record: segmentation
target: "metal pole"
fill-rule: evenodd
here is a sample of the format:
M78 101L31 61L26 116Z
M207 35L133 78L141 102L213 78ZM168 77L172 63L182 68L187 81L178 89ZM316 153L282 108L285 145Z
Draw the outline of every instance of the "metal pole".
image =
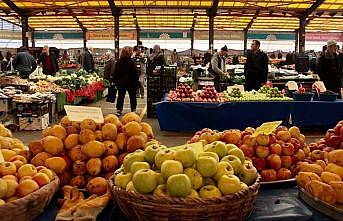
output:
M214 17L213 15L209 15L209 48L211 53L213 54L214 48Z
M28 22L28 16L23 16L22 18L21 16L22 30L22 46L24 46L28 48L29 44L28 43L28 27L29 29Z
M246 29L245 28L243 32L244 42L244 55L246 58L247 54L247 46L248 34L248 30Z
M87 30L83 30L83 44L84 50L87 46Z
M137 37L136 35L137 44L137 46L140 40L140 29L138 26L136 29L136 33Z
M32 48L35 48L35 40L34 36L35 34L35 30L33 29L31 29L31 38Z
M299 23L299 52L305 52L305 31L306 19L304 18L300 18L299 21L300 25Z
M119 17L120 17L118 12L114 17L114 36L115 52L115 59L119 59Z
M193 27L190 31L191 39L191 56L193 56L194 52L194 29Z

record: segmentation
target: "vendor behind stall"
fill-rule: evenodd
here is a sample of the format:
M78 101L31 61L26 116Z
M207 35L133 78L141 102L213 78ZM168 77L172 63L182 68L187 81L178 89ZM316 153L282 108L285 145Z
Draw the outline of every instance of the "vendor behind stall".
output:
M17 54L14 58L12 62L14 69L19 72L21 78L26 79L27 79L32 72L36 69L37 65L37 64L33 56L30 54L25 46L21 46Z
M327 43L327 50L319 57L317 65L317 73L322 81L324 82L326 89L334 92L339 94L341 93L340 91L342 82L341 82L343 75L343 69L342 71L343 65L343 60L340 55L337 55L337 45L336 41L330 39Z
M244 67L244 72L246 81L245 90L250 91L254 89L254 90L258 90L267 80L268 70L268 56L258 48L260 48L260 42L257 40L253 40L252 44L251 45L251 51L248 52L247 57L246 63Z
M42 50L42 52L39 57L38 62L39 65L42 64L43 72L43 74L47 75L51 75L54 76L59 69L57 58L57 57L54 52L50 51L48 46L46 45L45 45Z
M211 62L208 70L214 77L214 83L215 89L219 92L221 91L220 86L220 76L223 75L227 75L227 73L225 71L225 56L227 55L228 49L226 45L225 46L221 48L220 52L214 54L211 60Z

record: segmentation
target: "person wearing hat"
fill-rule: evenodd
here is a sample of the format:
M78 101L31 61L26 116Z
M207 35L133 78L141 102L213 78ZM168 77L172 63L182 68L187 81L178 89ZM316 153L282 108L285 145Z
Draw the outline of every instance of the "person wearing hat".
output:
M251 51L248 51L247 55L247 59L244 68L245 82L246 80L245 86L245 90L249 91L253 90L257 90L263 85L264 85L267 80L268 70L268 57L264 52L260 50L260 42L257 40L253 40L251 46Z
M317 64L317 68L316 72L319 76L321 81L325 84L326 89L334 92L340 94L340 90L342 86L342 80L343 72L342 67L343 69L342 60L338 55L337 52L337 45L336 41L330 39L327 43L327 49L319 58Z
M225 44L225 46L221 48L221 50L213 55L211 59L210 65L208 70L214 77L214 83L215 89L219 92L221 91L220 84L220 76L226 76L227 74L227 72L225 70L225 58L227 54L228 50L227 46Z

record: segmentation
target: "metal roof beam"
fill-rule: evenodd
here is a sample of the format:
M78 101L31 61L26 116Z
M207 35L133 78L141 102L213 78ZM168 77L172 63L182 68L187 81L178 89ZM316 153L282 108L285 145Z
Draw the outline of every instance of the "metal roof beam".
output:
M133 19L136 29L140 29L137 18L136 13L133 13Z
M244 31L248 31L252 26L257 17L259 13L258 10L247 25L245 29L244 30Z
M115 16L120 16L122 13L121 9L118 8L115 4L114 0L108 0L108 3L110 7L112 15Z
M83 32L86 32L87 30L79 19L75 16L73 16L73 18Z
M305 19L310 15L323 3L324 3L325 0L317 0L317 1L313 3L311 7L306 10L301 17Z
M26 15L26 13L15 4L10 0L1 0L5 3L14 11L21 17L27 16Z
M213 0L213 2L211 8L210 7L207 11L207 15L210 16L214 17L216 16L219 2L219 0Z
M195 13L193 19L192 26L191 27L191 31L193 29L194 30L196 23L198 14L197 16L197 13Z

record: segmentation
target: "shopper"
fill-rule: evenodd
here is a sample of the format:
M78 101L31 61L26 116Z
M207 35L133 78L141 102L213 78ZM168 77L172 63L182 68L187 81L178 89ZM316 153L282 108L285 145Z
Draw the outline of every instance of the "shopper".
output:
M246 63L244 67L244 72L246 80L245 89L246 90L248 91L253 90L257 90L267 81L268 69L268 57L265 53L260 50L260 42L257 40L253 40L252 44L251 45L251 49L252 50L247 53L247 58Z
M177 64L179 60L179 57L176 51L176 49L174 49L172 55L171 56L171 60L172 64Z
M50 51L48 46L47 45L43 47L42 52L39 57L38 62L39 65L42 65L43 70L43 74L55 76L56 72L58 72L59 68L57 58L54 52Z
M62 57L62 61L67 62L71 61L70 60L69 55L67 51L68 50L64 50Z
M137 73L139 77L139 83L137 91L137 97L144 98L144 89L146 70L146 60L143 56L142 50L141 47L135 47L135 54L134 58L137 69Z
M116 108L117 108L117 114L119 117L122 113L126 90L129 94L131 111L136 113L137 100L136 95L136 91L139 85L136 65L133 59L132 60L133 51L132 47L127 46L122 49L120 57L115 66L115 79L118 90L118 96Z
M32 72L37 68L37 64L33 56L30 54L25 46L21 46L17 54L14 58L12 62L14 69L18 71L20 75L21 78L26 79L27 79Z
M108 89L108 93L106 101L109 102L114 103L117 95L117 88L115 84L115 67L116 63L115 58L113 58L111 53L106 53L107 57L108 55L108 59L106 62L104 69L104 78L110 82L110 86Z
M164 66L166 64L164 56L162 50L161 50L159 45L155 45L153 48L152 52L149 56L149 60L148 71L149 74L153 73L154 69L158 66Z
M341 57L337 55L337 45L336 41L330 39L327 43L327 48L325 52L319 57L317 65L317 73L322 81L324 82L326 89L334 92L340 94L341 92L340 90L342 86L342 80L343 72L342 67L343 69L342 61Z
M278 59L282 59L283 58L283 54L281 52L280 50L277 56Z
M82 55L80 50L77 50L76 58L76 62L79 64L83 63L82 62Z
M227 72L225 71L225 67L226 61L225 63L225 58L227 54L228 50L227 46L225 44L225 46L221 48L220 52L215 53L212 57L208 71L214 76L214 83L215 89L219 92L221 91L220 84L220 76L227 76Z
M85 51L83 55L82 61L83 67L86 71L90 73L94 72L95 68L94 70L94 59L92 53L93 53L93 49L91 46L88 50L88 48L85 48Z

